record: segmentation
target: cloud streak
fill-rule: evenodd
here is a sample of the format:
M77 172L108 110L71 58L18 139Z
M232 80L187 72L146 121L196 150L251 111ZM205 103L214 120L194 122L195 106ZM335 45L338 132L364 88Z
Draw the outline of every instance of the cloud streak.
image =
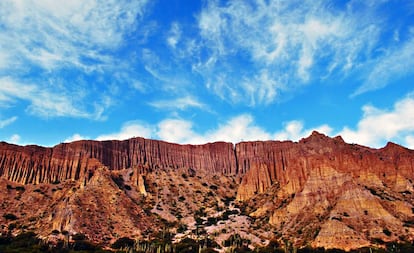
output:
M167 100L160 100L149 103L149 105L158 109L169 110L174 110L176 109L181 110L185 110L189 108L198 108L202 109L206 108L206 105L205 105L200 102L195 98L191 96L183 96L185 97L180 97L175 99Z
M48 117L74 117L83 118L102 119L102 111L105 106L105 101L101 104L96 104L96 107L91 112L79 105L83 103L81 94L79 92L76 94L68 94L65 89L56 91L51 90L41 89L37 85L21 83L6 77L7 78L0 78L0 99L0 103L4 104L6 102L13 104L17 100L22 100L29 101L29 106L27 107L27 111L32 114L47 118ZM5 99L1 102L1 98Z
M382 88L386 86L394 81L413 73L414 73L414 69L406 66L414 66L414 35L412 35L412 38L397 47L387 51L386 54L373 62L373 66L369 73L364 82L353 94L353 96L359 95L363 93Z
M13 117L7 119L1 120L0 121L0 129L5 127L11 124L17 120L18 118L17 116L13 116Z

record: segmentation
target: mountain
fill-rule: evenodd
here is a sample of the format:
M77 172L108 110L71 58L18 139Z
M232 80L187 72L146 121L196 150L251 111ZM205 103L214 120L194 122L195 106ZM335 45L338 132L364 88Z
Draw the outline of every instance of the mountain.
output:
M185 237L201 238L208 236L222 246L231 235L236 234L248 241L251 247L261 247L273 241L285 247L335 248L348 250L371 246L382 247L388 242L411 243L414 239L414 151L389 142L384 148L377 149L346 143L339 137L331 138L314 131L310 136L297 142L287 141L261 141L233 143L218 142L201 145L181 145L161 141L136 138L123 141L78 141L70 143L63 143L51 148L35 146L20 146L0 142L0 217L2 234L17 234L27 231L34 231L43 239L52 242L82 234L93 242L108 246L123 237L146 239L156 238L160 232L168 231L176 242Z

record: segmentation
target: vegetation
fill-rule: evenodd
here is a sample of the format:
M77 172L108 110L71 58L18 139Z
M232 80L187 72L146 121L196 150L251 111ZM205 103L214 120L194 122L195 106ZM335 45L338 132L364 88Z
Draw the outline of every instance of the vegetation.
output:
M60 241L55 245L51 245L46 243L38 238L36 234L32 232L27 232L19 235L15 237L7 236L0 236L0 252L5 253L18 253L22 252L27 253L56 253L60 252L64 253L79 252L97 252L95 253L111 252L102 249L99 246L87 241L86 239L80 240L76 240L72 243L65 245L64 241Z
M104 250L100 246L88 241L86 236L82 234L72 235L73 242L67 243L60 241L56 244L50 245L39 239L35 233L31 232L26 232L15 237L9 236L0 236L0 252L5 253L17 253L21 252L30 253L41 253L39 252L53 253L62 252L62 253L85 252L107 253L111 252L124 253L208 253L218 252L215 250L221 247L212 240L208 238L198 240L186 238L177 243L172 243L172 236L170 233L162 232L152 240L140 241L125 237L120 238L110 247L114 250ZM311 253L344 253L345 251L337 249L309 248L311 247L300 248L296 248L289 244L281 245L276 241L271 240L267 246L263 247L258 247L253 250L249 248L250 241L243 238L237 234L232 235L223 243L228 253L250 252L261 253L280 253L284 252ZM381 253L396 252L403 253L414 252L414 245L410 243L386 243L384 248L371 248L367 247L356 250L350 251L352 253Z
M16 220L17 218L17 216L13 214L9 213L5 214L2 216L7 220Z

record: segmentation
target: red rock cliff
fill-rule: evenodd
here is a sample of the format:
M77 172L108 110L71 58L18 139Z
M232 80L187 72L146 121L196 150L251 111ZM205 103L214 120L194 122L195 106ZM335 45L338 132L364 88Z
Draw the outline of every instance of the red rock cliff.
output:
M310 136L296 143L288 141L284 142L273 141L263 142L243 142L236 145L236 154L238 162L238 170L243 173L247 173L243 178L238 195L238 200L245 200L257 193L263 192L276 181L282 185L289 185L289 190L292 194L302 188L312 170L324 167L334 168L339 171L349 173L354 177L362 178L361 180L367 179L366 185L372 184L373 177L378 178L392 188L405 188L398 180L399 177L414 180L414 151L389 142L383 149L371 149L367 147L345 143L341 137L331 138L315 132Z
M356 177L378 177L387 184L399 188L398 176L414 180L414 151L402 147L391 143L381 149L371 149L363 146L346 144L340 137L331 138L315 132L311 136L298 142L261 141L237 143L235 147L230 143L219 142L202 145L179 145L161 141L136 138L123 141L81 141L60 144L52 148L47 148L36 146L18 146L0 142L0 174L3 178L20 183L47 183L69 179L78 180L89 176L87 172L101 165L105 165L112 170L131 168L137 169L139 173L159 168L190 168L207 171L211 173L238 174L243 176L239 191L238 198L242 200L247 199L257 193L262 192L275 182L285 185L289 184L292 192L301 189L309 174L311 169L323 167L331 167L337 170L349 173Z
M209 171L213 173L236 173L236 162L233 148L233 144L221 142L198 145L179 145L160 141L135 138L123 141L81 141L60 144L52 148L47 148L36 146L18 146L0 142L0 174L3 178L13 181L26 184L31 183L48 183L70 179L78 180L88 176L88 171L104 164L112 170L135 168L141 172L158 168L178 168L183 167Z
M226 208L225 200L230 200L237 194L237 199L244 201L244 211L255 218L252 228L262 228L266 239L269 231L277 232L277 237L280 242L290 241L296 248L308 245L315 247L352 249L394 241L413 242L414 236L414 151L389 142L384 148L376 149L345 143L341 137L330 138L315 132L310 136L298 142L260 141L234 144L221 142L202 145L181 145L139 138L122 141L81 141L58 145L52 148L33 146L18 146L0 142L0 183L3 182L0 216L6 222L4 215L12 209L20 218L19 222L29 224L46 236L54 229L76 232L82 231L98 242L116 230L118 234L135 234L139 236L158 223L144 212L150 210L167 219L180 219L186 215L192 218L195 212L210 203L209 211L217 210L212 206ZM31 185L22 187L9 181ZM112 221L105 226L102 221ZM45 218L44 214L50 214L49 218Z

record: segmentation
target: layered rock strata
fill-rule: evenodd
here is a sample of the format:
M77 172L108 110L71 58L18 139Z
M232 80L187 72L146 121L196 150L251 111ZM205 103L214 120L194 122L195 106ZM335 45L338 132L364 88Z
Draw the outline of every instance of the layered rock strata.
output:
M264 192L269 186L277 182L283 185L288 185L287 192L291 194L300 191L312 170L325 167L334 168L338 171L348 173L355 178L360 178L366 185L380 184L384 183L388 186L399 191L412 190L411 184L408 180L414 180L414 151L389 142L383 149L372 149L354 144L346 144L341 137L330 138L315 131L311 136L296 143L287 141L283 142L274 141L262 142L244 142L236 145L236 154L240 172L247 173L242 182L237 199L242 200L247 200L255 194Z
M120 141L81 141L60 144L52 148L47 148L36 146L18 146L0 142L0 176L8 180L24 184L51 183L68 179L79 180L90 177L87 172L101 166L105 166L113 170L132 168L141 173L159 168L178 168L185 167L217 173L235 174L237 167L233 148L233 144L221 142L199 145L179 145L160 141L135 138L130 140Z
M272 228L282 242L288 240L296 246L310 245L317 247L351 249L391 241L414 241L414 151L392 143L379 150L344 142L341 137L330 138L314 131L311 136L298 142L286 141L266 141L244 142L236 144L221 142L198 145L180 145L161 141L136 138L123 141L81 141L60 144L52 148L33 146L19 146L0 142L0 183L8 186L3 189L1 214L8 212L7 208L19 210L24 223L28 219L34 227L45 226L45 235L54 229L90 233L94 240L100 242L108 235L113 239L121 233L140 236L151 227L156 227L151 212L171 222L191 220L195 212L204 208L208 202L210 211L217 207L225 208L229 201L235 198L245 204L250 216L256 219L256 227L264 226L263 221ZM103 220L110 220L103 233L94 235ZM30 209L33 201L40 205L38 210ZM101 207L104 211L102 216L93 216ZM19 190L21 184L27 185L26 192ZM47 213L53 216L45 221ZM134 230L137 223L141 224L138 229Z
M383 149L371 149L363 146L346 144L340 137L330 138L315 132L308 138L304 139L297 143L291 142L267 141L245 142L239 143L234 146L230 143L219 142L202 145L180 145L160 141L138 138L122 141L82 141L60 144L52 148L47 148L36 146L18 146L0 142L0 176L8 180L24 184L33 184L59 182L67 179L78 180L87 180L92 174L93 170L100 166L105 166L112 170L118 170L132 168L140 174L160 168L188 168L215 174L235 174L243 176L239 189L237 199L246 200L258 193L262 193L273 184L277 182L282 185L287 185L287 195L301 190L312 169L323 167L335 168L338 172L345 172L359 178L369 185L380 184L384 183L390 187L399 191L411 190L409 180L414 180L414 152L390 142Z

